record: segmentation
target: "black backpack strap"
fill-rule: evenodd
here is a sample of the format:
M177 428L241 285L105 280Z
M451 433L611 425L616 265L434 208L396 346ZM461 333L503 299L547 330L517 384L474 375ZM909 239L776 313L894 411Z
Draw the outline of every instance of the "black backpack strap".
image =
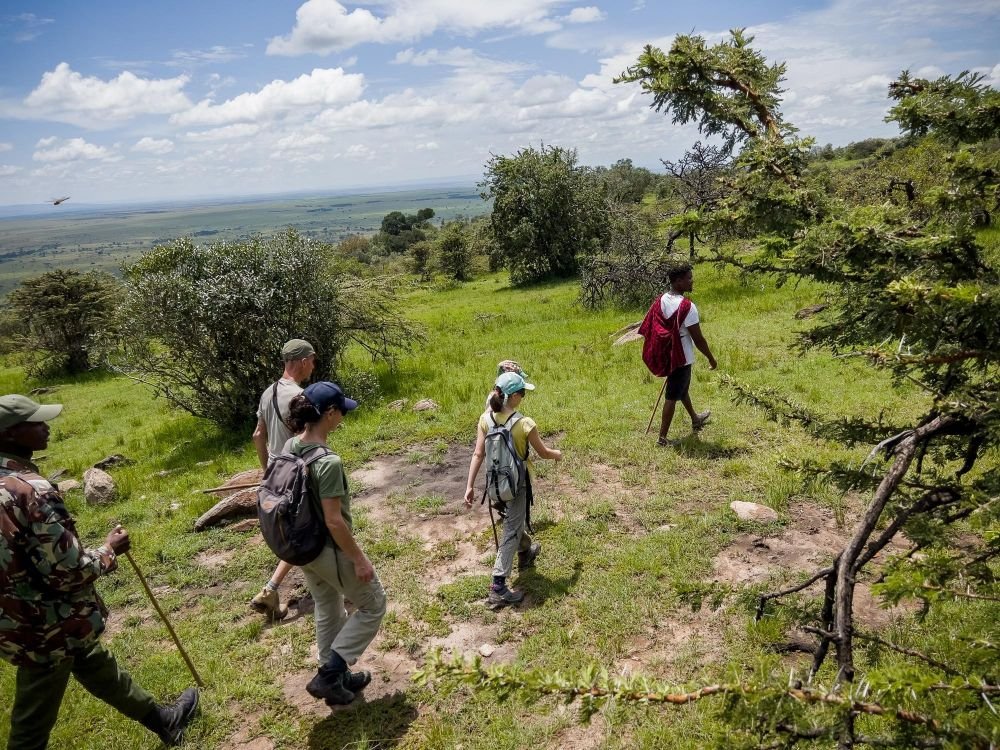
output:
M307 453L300 457L304 461L306 466L309 466L317 460L331 454L332 452L327 446L317 445L310 449Z
M272 405L275 413L279 421L283 423L284 421L277 403L277 393L278 389L279 381L275 381L272 388Z

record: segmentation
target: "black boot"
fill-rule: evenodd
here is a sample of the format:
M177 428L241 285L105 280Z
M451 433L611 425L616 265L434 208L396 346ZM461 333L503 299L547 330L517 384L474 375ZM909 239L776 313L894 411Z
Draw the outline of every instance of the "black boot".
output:
M356 693L360 692L371 682L372 676L370 672L366 670L362 670L357 672L352 672L347 670L344 680L344 684L351 692Z
M345 705L353 701L355 695L346 685L348 674L347 664L336 652L332 652L330 658L327 663L320 667L317 673L306 686L307 691L313 698L325 700L329 705Z
M158 706L145 717L140 723L158 736L163 743L169 746L175 746L182 742L185 729L193 718L197 710L199 699L199 694L197 688L189 688L183 692L176 702L168 706Z

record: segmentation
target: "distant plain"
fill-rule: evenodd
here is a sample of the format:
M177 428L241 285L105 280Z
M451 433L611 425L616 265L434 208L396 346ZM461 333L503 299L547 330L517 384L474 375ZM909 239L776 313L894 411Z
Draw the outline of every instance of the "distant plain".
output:
M118 272L123 262L134 261L141 253L178 237L189 237L204 243L236 239L257 233L270 234L291 226L307 237L334 243L353 233L370 234L378 229L384 215L395 210L411 213L427 206L435 210L435 221L476 216L489 210L473 185L388 192L252 198L184 204L75 207L70 202L51 208L51 215L0 217L0 298L26 279L56 268Z

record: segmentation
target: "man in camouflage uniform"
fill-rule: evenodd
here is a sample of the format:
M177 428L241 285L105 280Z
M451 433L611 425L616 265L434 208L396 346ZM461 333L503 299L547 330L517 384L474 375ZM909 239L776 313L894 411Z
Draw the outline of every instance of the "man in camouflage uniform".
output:
M107 536L104 546L87 550L77 535L75 524L57 490L41 475L31 460L33 452L47 448L49 433L48 421L61 413L62 405L40 405L23 395L0 396L0 656L17 668L8 750L43 750L46 746L71 674L92 694L152 731L167 745L178 744L198 705L198 690L188 689L172 706L161 706L124 671L99 641L108 612L93 585L98 577L116 570L116 555L128 551L130 544L127 532L119 526Z

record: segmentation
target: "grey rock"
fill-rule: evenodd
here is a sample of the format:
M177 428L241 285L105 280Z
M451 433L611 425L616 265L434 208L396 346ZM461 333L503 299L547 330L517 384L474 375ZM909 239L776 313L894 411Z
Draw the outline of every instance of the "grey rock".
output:
M430 399L423 399L414 404L412 410L416 412L427 411L435 411L441 408L438 404Z
M113 478L104 470L97 468L90 468L84 474L84 493L87 503L92 505L110 503L117 499L118 491Z
M404 408L407 403L407 399L400 399L392 402L386 405L386 409L390 411L394 411L399 412Z
M78 480L72 479L67 479L58 483L57 488L60 494L65 494L72 490L79 489L82 485Z

